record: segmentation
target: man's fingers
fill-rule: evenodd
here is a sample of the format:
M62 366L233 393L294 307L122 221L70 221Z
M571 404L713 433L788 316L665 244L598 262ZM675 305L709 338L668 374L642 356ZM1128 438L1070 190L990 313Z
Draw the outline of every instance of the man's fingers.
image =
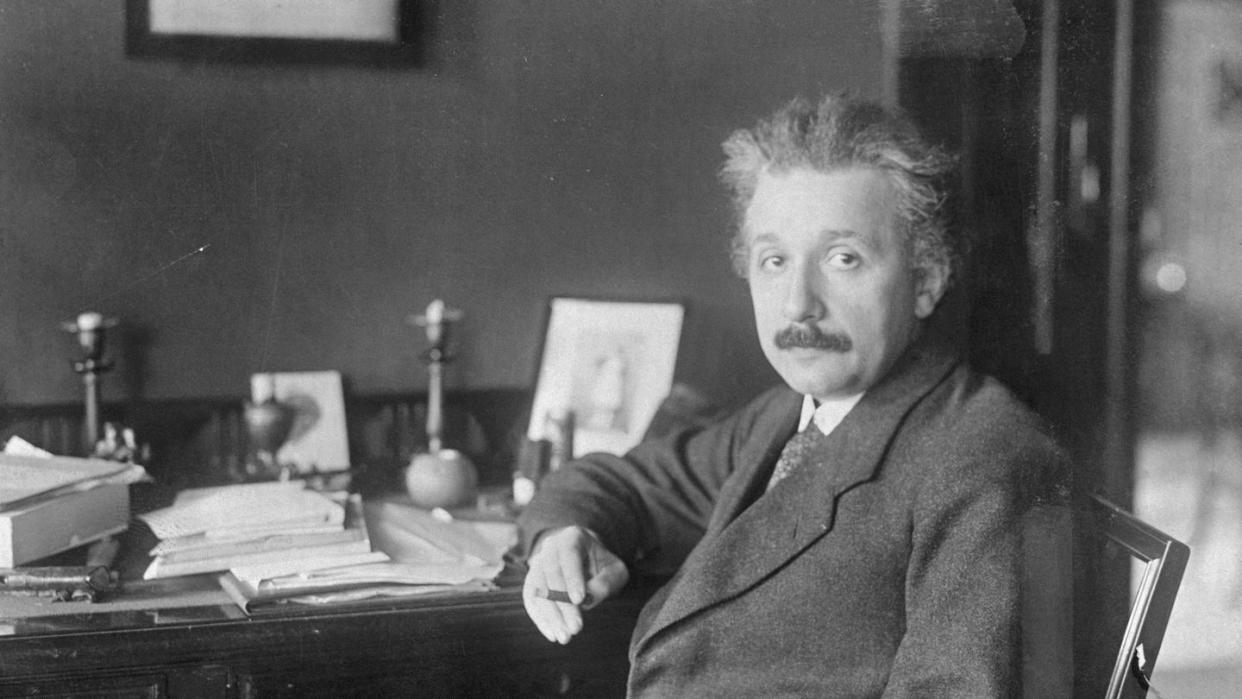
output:
M549 533L539 538L529 561L529 568L523 587L523 601L528 615L547 640L564 644L583 629L582 610L615 593L628 582L628 572L624 564L607 550L589 531L575 526Z
M601 600L607 598L625 586L629 578L628 570L624 563L613 556L610 562L599 569L595 576L587 584L587 598L583 607L589 609Z
M528 577L523 590L523 602L528 615L536 625L542 635L550 641L562 644L568 643L571 637L582 629L582 620L580 612L572 605L553 602L544 598L547 588Z
M579 546L565 546L557 549L559 568L559 584L553 584L551 588L565 591L569 597L569 601L573 604L580 604L584 599L586 588L586 576L591 574L584 569L584 550ZM550 583L555 582L550 579Z

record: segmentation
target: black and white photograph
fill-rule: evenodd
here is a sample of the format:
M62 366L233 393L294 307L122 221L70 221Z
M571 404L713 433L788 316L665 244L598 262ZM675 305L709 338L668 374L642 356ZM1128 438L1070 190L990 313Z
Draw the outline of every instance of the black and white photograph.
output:
M0 0L0 494L0 690L0 696L304 697L1229 697L1242 687L1242 42L1240 0Z

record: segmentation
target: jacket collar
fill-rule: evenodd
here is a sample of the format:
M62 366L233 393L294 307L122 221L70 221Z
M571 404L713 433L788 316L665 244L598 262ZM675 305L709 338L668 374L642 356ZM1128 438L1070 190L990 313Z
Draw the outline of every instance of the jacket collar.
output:
M738 470L723 489L706 534L668 586L668 597L633 647L636 653L658 631L700 610L740 594L791 559L833 528L837 498L844 492L873 477L897 430L914 405L947 375L958 362L957 352L940 337L926 331L901 357L883 380L874 385L824 442L820 452L832 463L821 468L801 468L768 492L763 492L775 460L795 429L800 408L800 396L789 389L771 408L774 419L761 426L739 453Z

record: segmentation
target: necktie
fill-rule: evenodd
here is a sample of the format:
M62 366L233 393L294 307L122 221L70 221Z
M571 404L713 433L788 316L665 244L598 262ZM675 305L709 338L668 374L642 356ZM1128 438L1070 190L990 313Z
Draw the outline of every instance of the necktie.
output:
M806 464L813 454L817 445L824 436L813 419L802 431L791 437L782 450L767 486L768 491L778 482Z

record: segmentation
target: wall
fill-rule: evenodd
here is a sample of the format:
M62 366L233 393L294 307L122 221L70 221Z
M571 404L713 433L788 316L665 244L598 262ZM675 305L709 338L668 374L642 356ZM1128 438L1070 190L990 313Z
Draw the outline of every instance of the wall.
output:
M727 203L715 178L723 137L791 96L847 87L872 98L882 94L878 4L861 0L824 5L816 0L493 2L470 0L429 4L424 61L411 69L131 60L124 53L124 4L119 0L6 0L0 7L0 378L0 404L76 400L80 384L68 365L76 346L60 324L86 309L121 319L112 352L120 366L104 385L105 399L243 395L251 372L336 368L356 391L399 391L424 385L420 335L404 321L438 296L466 312L451 384L466 387L529 387L533 376L545 301L552 294L686 299L691 316L677 376L721 400L737 400L775 379L756 346L744 284L732 276L726 259Z

